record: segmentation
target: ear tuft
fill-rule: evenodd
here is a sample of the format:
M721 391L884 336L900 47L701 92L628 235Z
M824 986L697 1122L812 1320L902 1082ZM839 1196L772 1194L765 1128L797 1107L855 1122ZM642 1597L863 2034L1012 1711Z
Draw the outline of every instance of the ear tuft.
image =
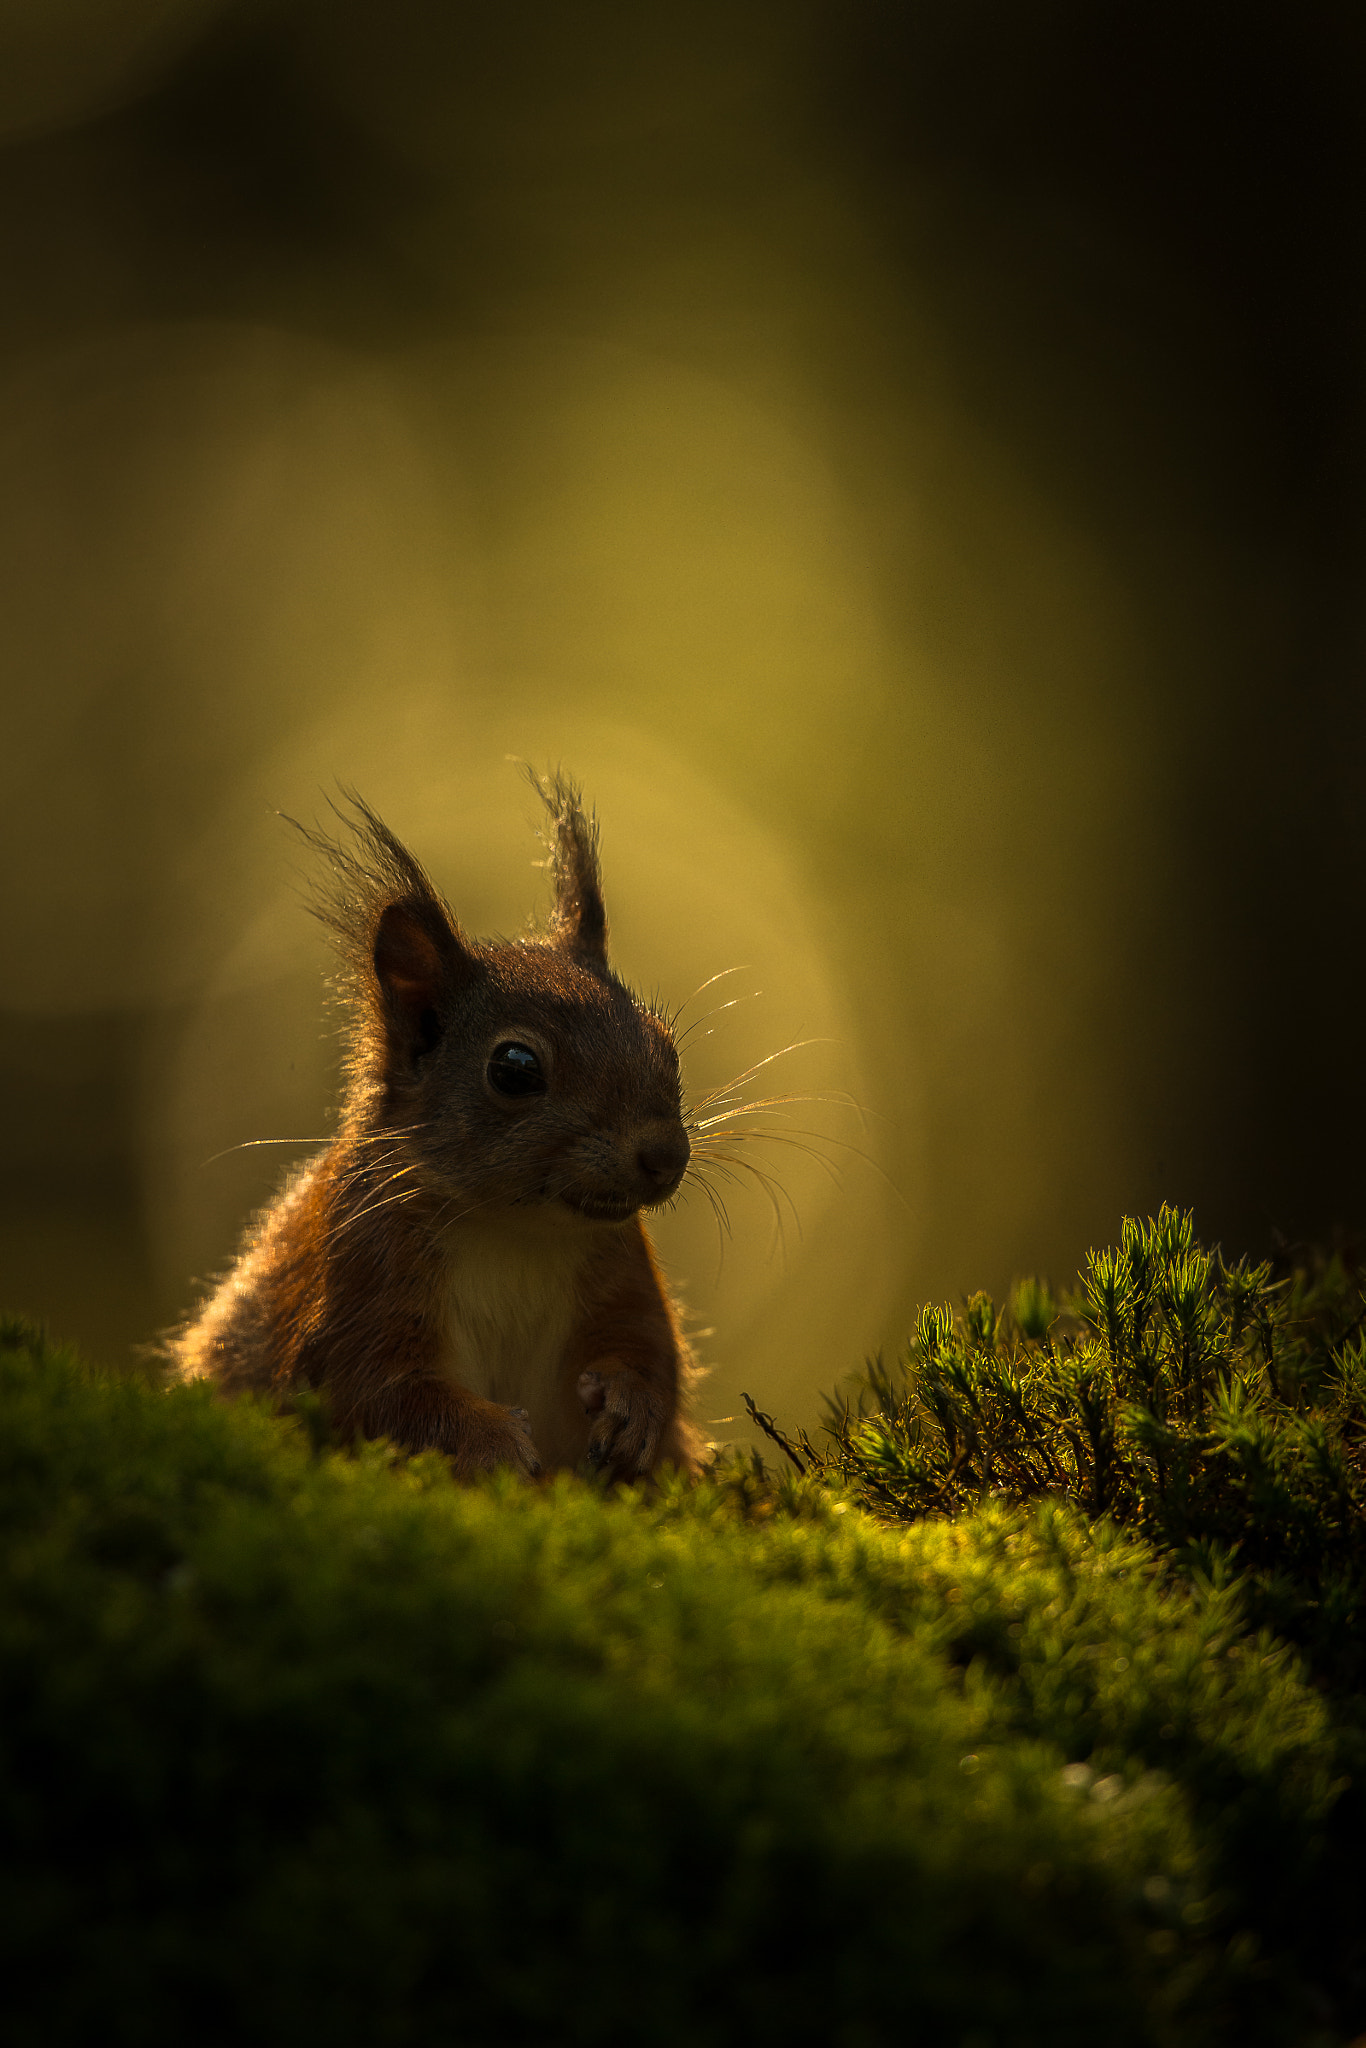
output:
M334 934L342 959L342 986L360 1023L350 1053L354 1073L365 1072L366 1021L379 1009L392 1056L402 1063L432 1049L440 1036L449 999L475 962L454 915L415 859L355 791L341 791L346 808L332 807L350 835L348 842L289 821L326 864L312 894L312 909Z
M545 806L554 829L549 862L556 895L550 928L555 942L581 965L603 974L608 971L607 949L608 927L601 886L596 818L583 810L579 789L561 772L542 778L529 769L529 778Z

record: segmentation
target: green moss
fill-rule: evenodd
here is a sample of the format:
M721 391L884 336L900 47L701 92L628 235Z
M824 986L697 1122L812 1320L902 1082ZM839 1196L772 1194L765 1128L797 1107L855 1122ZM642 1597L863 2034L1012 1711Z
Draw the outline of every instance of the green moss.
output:
M983 2044L1334 2042L1336 2031L1306 1924L1324 1891L1341 1767L1331 1715L1288 1651L1245 1627L1237 1588L1177 1582L1147 1543L1053 1505L891 1527L820 1485L748 1486L732 1471L696 1488L607 1497L585 1485L453 1487L438 1461L338 1455L252 1407L100 1377L20 1328L0 1340L0 1691L5 1701L0 1775L7 2038L20 2044L273 2042L323 2034L335 2043L814 2042Z

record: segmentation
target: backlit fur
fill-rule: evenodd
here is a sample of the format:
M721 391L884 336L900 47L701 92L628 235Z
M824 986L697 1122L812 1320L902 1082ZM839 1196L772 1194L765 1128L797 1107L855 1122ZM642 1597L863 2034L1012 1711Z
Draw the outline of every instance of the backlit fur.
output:
M351 797L346 841L305 833L327 868L316 908L338 938L350 1011L345 1093L336 1141L293 1177L248 1233L237 1262L171 1347L181 1373L214 1378L225 1392L324 1389L339 1429L445 1452L462 1475L507 1462L529 1473L577 1464L631 1478L665 1461L692 1468L699 1446L683 1414L693 1363L639 1212L672 1197L688 1164L677 1055L669 1028L610 972L594 826L565 780L537 784L551 818L555 906L548 934L509 942L472 941L412 857L361 800ZM545 1092L509 1098L489 1079L494 1049L511 1044L533 1055Z

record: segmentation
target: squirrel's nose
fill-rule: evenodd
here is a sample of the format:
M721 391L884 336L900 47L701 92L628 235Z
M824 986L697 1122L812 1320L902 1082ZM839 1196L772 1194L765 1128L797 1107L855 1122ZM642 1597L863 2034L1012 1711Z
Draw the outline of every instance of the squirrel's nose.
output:
M636 1163L642 1179L651 1190L654 1199L660 1199L673 1192L681 1180L689 1162L690 1148L686 1134L680 1131L638 1146Z

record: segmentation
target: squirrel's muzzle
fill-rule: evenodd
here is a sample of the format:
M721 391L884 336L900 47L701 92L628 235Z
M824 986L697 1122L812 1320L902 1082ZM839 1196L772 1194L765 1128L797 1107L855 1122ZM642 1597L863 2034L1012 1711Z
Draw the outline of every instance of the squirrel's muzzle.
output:
M676 1191L686 1171L690 1157L690 1145L685 1131L679 1126L657 1134L638 1144L635 1159L636 1168L643 1191L642 1200L648 1205L664 1201Z

